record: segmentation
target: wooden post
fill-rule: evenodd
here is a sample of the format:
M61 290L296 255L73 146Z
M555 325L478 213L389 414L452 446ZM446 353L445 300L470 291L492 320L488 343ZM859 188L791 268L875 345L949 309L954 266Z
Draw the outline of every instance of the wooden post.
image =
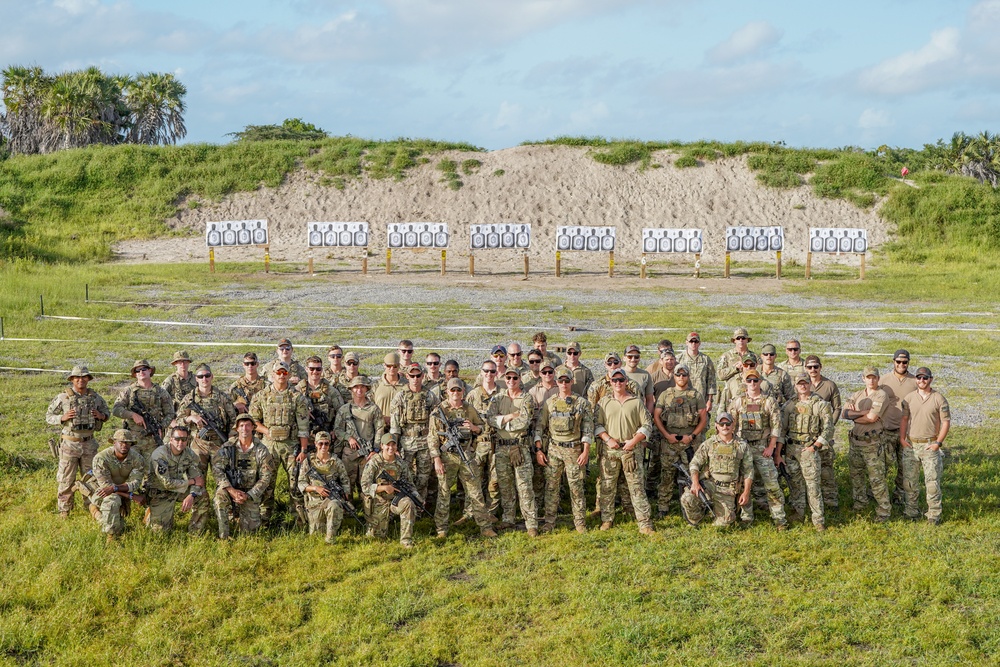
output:
M440 275L445 277L446 269L446 249L442 249L441 254L441 264Z
M700 278L700 253L695 253L695 278Z
M388 275L391 273L391 261L392 255L391 248L387 248L386 253L385 273Z
M89 302L89 284L85 284L85 302Z
M866 253L861 253L860 258L860 266L859 279L864 281L866 270Z
M640 279L647 279L646 267L647 263L646 253L642 253L641 257L640 270Z
M561 274L561 251L556 250L555 259L555 276L560 278Z
M209 259L210 273L215 273L215 257L214 248L209 248Z
M779 249L776 253L776 278L779 279L781 278L781 252Z
M527 281L529 274L529 258L527 252L523 253L524 273L524 277Z
M811 273L812 251L808 252L807 253L805 268L805 279L811 279Z
M308 256L308 271L310 276L314 276L314 259L311 249Z
M614 273L614 251L609 251L609 259L608 278L613 277Z
M470 252L469 257L469 275L474 277L475 273L475 264L474 253Z
M264 245L264 263L265 273L269 273L270 258L269 251L269 245Z
M367 276L368 270L368 248L363 249L362 264L362 274Z
M731 257L731 253L727 251L725 257L724 278L728 279L730 276Z

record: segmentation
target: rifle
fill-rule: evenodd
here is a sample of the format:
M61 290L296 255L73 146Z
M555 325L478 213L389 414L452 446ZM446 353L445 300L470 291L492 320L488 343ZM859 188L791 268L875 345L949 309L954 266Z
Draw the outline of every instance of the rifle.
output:
M142 417L145 425L144 428L146 434L153 437L155 443L159 447L164 445L161 435L162 429L162 425L138 399L134 391L131 396L131 400L128 409L132 412ZM128 427L128 423L126 420L123 426Z
M445 425L445 431L438 431L438 436L444 436L446 440L444 449L457 454L464 465L466 465L470 472L475 478L476 472L468 456L461 444L462 439L457 427L457 422L453 423L448 420L439 404L437 411L443 424Z
M415 489L412 484L402 479L393 479L384 469L378 475L377 479L386 483L393 487L397 494L394 503L398 501L399 496L404 496L410 499L416 507L418 511L418 515L423 514L431 516L419 499Z
M97 480L93 473L93 470L89 470L74 484L74 489L87 498L96 497L98 489L97 484ZM130 495L128 491L115 491L114 494L126 499L133 500L141 505L145 503L145 496L139 493Z
M317 482L327 490L332 498L340 505L346 514L362 525L366 527L367 523L364 518L359 515L347 496L342 486L335 480L329 479L313 466L307 457L308 468L306 474L309 481Z
M234 384L232 388L240 397L244 399L247 410L249 410L250 400L242 388Z
M200 415L207 425L198 432L198 437L204 440L209 430L213 431L223 444L229 440L223 433L221 427L212 415L211 415L193 399L190 404L190 408Z
M792 478L790 474L784 461L782 461L776 468L778 473L780 477L785 479L790 488L792 484Z
M234 488L241 491L245 491L242 487L242 477L237 462L236 449L235 445L225 445L222 447L229 450L226 452L227 464L224 468L224 473L230 485Z
M681 488L690 488L692 481L688 470L678 462L671 463L678 473L677 482ZM718 518L711 503L703 489L698 492L697 497L716 520Z

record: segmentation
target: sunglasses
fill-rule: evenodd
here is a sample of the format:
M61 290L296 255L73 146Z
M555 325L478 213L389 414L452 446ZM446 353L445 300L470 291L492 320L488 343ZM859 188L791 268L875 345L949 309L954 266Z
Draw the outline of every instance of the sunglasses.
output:
M686 342L691 343L700 343L700 339L690 339Z
M289 375L289 372L282 369L280 369L280 370L273 371L276 376L285 376ZM198 376L199 378L202 377L211 377L209 376Z
M524 353L520 352L512 352L508 354L510 355L508 356L515 357L522 357Z
M626 382L626 380L622 378L615 378L610 381L613 383L622 383Z
M490 374L495 374L498 372L494 369L481 369L482 374L483 373Z
M495 353L491 355L491 356L498 359L502 359L506 358L507 355L500 353Z
M284 351L288 351L292 349L291 346L279 346L278 349Z
M630 360L636 360L640 359L640 356L638 355L627 355L626 358Z
M548 370L550 371L541 371L540 375L554 375L554 371Z
M306 369L310 372L322 372L324 368L320 367L309 367Z
M581 353L580 352L575 350L569 349L571 350L567 350L566 354L570 356L577 356Z
M457 387L449 390L449 392L454 393L462 392L463 391L461 388Z
M213 374L199 374L195 376L198 379L202 379L211 378Z
M341 354L332 354L328 355L329 360L330 359L336 359L341 358L344 356Z
M572 381L573 380L564 376L556 379L557 383L571 383Z
M744 368L749 369L754 368L756 367L756 363L752 362L748 362L744 363Z
M821 368L821 366L817 365L808 365L805 367L809 370L817 370Z
M244 361L243 364L245 366L257 366L259 362L255 361Z
M786 351L798 351L801 349L798 347L785 347Z
M399 367L398 364L384 364L385 368L397 368Z
M776 356L776 353L763 353L762 351L761 356Z
M674 373L675 377L689 377L689 373L685 372L681 372L677 373Z
M749 338L745 336L739 336L735 337L735 340L749 340Z
M427 361L425 362L427 366L440 366L441 362L439 361Z
M749 378L745 380L748 383L758 383L761 381L757 378Z
M150 368L148 367L142 366L144 367L139 367L135 369L137 373L140 372L150 371Z
M906 360L894 360L894 363L899 364L908 365L910 361Z
M728 421L721 421L716 424L720 427L730 427L732 426L732 422Z
M360 363L356 361L348 361L347 360L346 365L351 366L356 366Z
M509 375L505 375L505 380L509 380L513 379L520 380L520 376L515 374L507 374Z
M616 366L621 364L621 360L610 360L605 362L606 367L607 366Z
M412 353L413 351L413 349L412 348L406 349L401 348L397 350L401 353Z
M930 376L925 375L921 374L922 375L917 375L915 376L917 380L931 380Z

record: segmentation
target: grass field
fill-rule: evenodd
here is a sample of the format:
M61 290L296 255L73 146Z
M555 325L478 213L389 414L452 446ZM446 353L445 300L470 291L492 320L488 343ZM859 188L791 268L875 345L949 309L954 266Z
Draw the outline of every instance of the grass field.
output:
M349 273L316 279L293 273L265 276L252 266L222 265L214 276L197 267L8 264L0 274L0 309L7 339L0 341L2 366L64 368L84 362L97 372L124 372L135 358L150 357L163 379L173 347L156 341L216 341L191 351L222 374L233 371L244 348L269 356L279 334L264 328L238 329L39 319L39 294L44 296L46 313L94 318L214 323L286 323L302 358L313 351L304 344L394 346L405 330L420 352L439 346L470 348L453 354L468 368L493 342L529 338L533 327L547 329L552 345L580 339L586 363L634 341L649 351L663 335L678 342L691 329L702 331L705 351L717 359L735 324L749 327L754 347L797 335L805 352L819 352L845 396L860 387L859 369L874 360L883 369L897 346L911 349L915 364L929 364L955 415L944 472L945 521L939 528L896 520L883 527L851 512L846 461L846 425L837 430L841 510L829 514L826 534L801 526L779 535L765 520L746 531L689 530L676 513L656 524L657 536L644 539L624 516L610 532L574 533L564 515L557 533L534 540L519 531L482 541L474 528L455 529L445 543L432 541L430 520L419 521L415 550L363 538L349 520L336 546L293 532L276 531L219 544L212 536L150 536L132 516L124 540L109 547L80 506L66 523L55 512L55 462L46 452L45 407L64 383L61 374L0 371L0 664L290 665L715 664L787 665L992 664L1000 661L1000 553L997 546L1000 464L996 452L1000 406L1000 335L995 331L996 289L977 291L948 263L928 265L938 280L959 282L952 291L926 291L915 301L907 293L917 267L886 262L865 281L787 281L781 293L740 294L747 281L714 295L663 289L644 296L616 289L587 291L579 301L566 289L411 290L402 276L376 300L354 303L363 286ZM110 402L126 377L100 374L93 384ZM482 306L518 294L517 314ZM155 302L161 305L123 305L103 301ZM11 338L56 339L79 342L16 341ZM475 324L488 330L457 330L449 327ZM369 371L382 352L369 349ZM614 331L625 327L649 327L647 332ZM996 281L994 266L982 278Z

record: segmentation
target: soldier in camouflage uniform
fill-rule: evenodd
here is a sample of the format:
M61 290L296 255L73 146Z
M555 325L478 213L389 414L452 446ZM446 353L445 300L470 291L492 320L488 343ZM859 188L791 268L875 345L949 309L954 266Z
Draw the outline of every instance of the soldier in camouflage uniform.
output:
M428 422L432 410L438 404L422 385L423 371L419 364L413 363L407 370L408 385L393 398L390 408L390 431L397 436L405 460L409 463L414 474L415 486L421 497L426 497L428 482L433 468L427 446Z
M521 368L515 368L513 369L520 372L523 390L529 392L542 382L541 367L543 356L536 350L533 349L529 351L526 362L521 364ZM549 368L554 370L554 366L551 361L545 360Z
M734 418L727 412L721 412L716 419L716 434L702 444L689 464L689 471L692 483L685 491L680 500L686 518L690 525L695 526L703 519L707 509L697 495L704 490L716 516L714 526L725 527L733 525L737 519L736 506L745 507L751 502L751 489L753 481L753 460L747 443L734 435ZM702 470L706 470L707 476L702 480ZM742 490L739 484L742 478Z
M766 344L762 347L761 356L761 362L757 369L760 374L762 380L768 382L771 387L771 395L778 402L779 408L787 401L795 397L795 390L790 376L787 371L775 365L776 355L776 347L771 344Z
M183 398L177 412L177 420L194 425L200 429L190 443L190 448L198 457L202 477L207 480L212 456L229 438L234 428L237 412L228 395L213 386L213 372L207 364L200 364L195 371L195 377L198 385L195 390ZM198 497L189 526L189 534L196 534L201 532L213 510L208 493L202 493ZM210 416L207 420L202 411ZM215 425L214 429L210 427L211 422Z
M351 487L347 472L341 461L331 453L332 439L329 433L322 431L315 435L316 452L308 454L299 477L299 490L303 493L308 514L310 535L325 530L325 541L328 545L333 543L342 523L344 512L339 500L332 497L325 483L335 482L340 485L346 497L351 498Z
M891 506L886 483L885 457L883 453L884 425L883 417L891 404L886 393L879 385L880 377L876 368L869 366L863 370L864 388L855 393L848 401L843 411L843 417L855 423L849 434L850 447L848 460L852 489L854 512L861 512L867 508L869 484L876 503L876 521L880 523L890 520Z
M491 520L495 520L495 514L501 503L499 484L496 477L495 456L495 431L486 419L490 404L500 392L498 384L498 365L493 361L487 360L481 363L480 383L465 395L467 403L474 408L484 423L484 428L476 439L475 461L480 470L482 494L487 503L487 511ZM457 526L474 518L467 502L465 510Z
M560 485L565 470L576 531L586 533L586 510L585 491L586 467L589 462L594 435L594 423L590 403L582 397L572 392L574 378L573 371L565 366L560 366L555 372L559 393L545 402L539 415L534 434L534 451L537 464L546 470L545 512L543 531L551 531L555 525L560 493ZM547 453L543 444L547 442Z
M716 366L718 380L725 383L732 378L742 374L745 357L750 351L748 345L752 339L744 327L739 327L734 330L731 341L735 346L721 355ZM725 410L726 403L720 400L721 409Z
M231 400L239 413L246 413L254 396L267 386L267 379L258 373L259 360L255 352L247 352L243 358L244 375L233 382L228 391Z
M427 438L428 448L438 480L438 496L434 517L438 538L446 538L449 524L451 486L459 479L465 492L467 506L480 529L483 536L495 537L483 500L480 471L473 457L474 437L484 431L484 422L477 411L463 399L464 394L462 382L456 378L447 383L448 400L431 414ZM448 423L457 425L462 437L458 445L463 448L472 465L465 465L458 453L445 448L447 439L445 435Z
M611 529L614 519L614 496L618 480L623 476L627 484L640 534L649 535L654 532L648 500L645 494L644 470L641 464L642 442L650 437L653 428L651 416L640 398L628 393L625 385L629 380L624 370L619 368L611 373L612 395L604 397L598 405L595 415L595 436L604 441L603 454L600 459L600 478L602 483L601 530Z
M382 412L387 430L391 427L391 403L396 394L406 388L407 384L400 374L400 358L396 352L390 352L385 355L383 362L385 370L382 376L372 384L370 396Z
M323 370L323 378L328 380L336 386L346 369L344 363L344 350L338 345L333 345L328 348L327 354L328 366ZM349 400L348 396L345 400Z
M671 346L663 347L665 339L660 344L659 359L646 368L653 384L654 406L652 412L655 418L655 407L660 395L666 390L675 386L674 373L677 363ZM662 480L663 470L663 464L661 458L661 452L664 443L662 435L657 428L647 446L646 492L651 501L659 497L659 488ZM665 510L657 511L658 518L665 516ZM672 470L668 472L672 481L674 475ZM673 491L670 487L667 492L672 495Z
M711 413L717 392L717 376L714 364L708 356L700 352L700 335L696 332L690 332L686 339L686 350L677 356L677 363L685 365L689 368L691 386L699 392L705 399L708 411Z
M92 468L92 462L99 446L93 434L102 428L104 423L110 416L110 410L102 397L86 385L94 378L86 366L75 366L67 378L72 385L58 394L49 405L46 414L46 424L62 427L59 448L59 462L57 474L57 496L59 513L62 518L67 518L74 505L74 487L78 472L82 475ZM89 500L84 497L84 505L89 506Z
M141 494L146 470L146 462L140 453L132 448L136 437L127 429L117 429L111 439L112 446L98 453L93 460L93 477L96 485L90 496L92 513L106 535L109 543L124 532L124 516L128 515L131 501L143 502Z
M574 341L567 346L565 367L572 371L574 380L572 390L576 394L582 397L586 397L595 378L592 371L581 363L581 346L579 342ZM553 365L554 369L560 365L549 360Z
M639 347L633 344L628 346L625 351L623 369L630 380L634 381L639 388L639 392L638 397L645 402L648 411L652 412L655 399L651 374L639 367L641 356L641 351Z
M782 457L792 478L790 503L795 513L795 519L803 519L807 497L815 529L819 531L825 530L824 502L820 478L821 461L819 451L831 444L835 424L830 404L812 393L809 375L801 372L795 379L796 398L785 403L781 410L782 430L785 440Z
M818 356L809 354L805 362L805 367L811 381L811 391L830 404L833 414L834 428L842 413L842 401L839 389L835 382L821 374L822 364ZM831 432L830 442L820 452L822 466L821 473L821 483L824 499L824 507L830 509L837 509L839 505L839 496L834 467L835 463L835 452L833 436Z
M216 485L214 505L218 521L219 539L229 539L231 530L230 516L234 514L238 521L239 529L244 533L255 533L262 524L260 507L266 491L272 485L276 470L276 462L262 442L254 436L256 423L248 413L242 413L236 417L236 435L212 455L211 466Z
M516 368L507 368L505 376L507 390L499 393L491 403L486 418L494 429L496 452L495 456L497 475L502 501L503 514L499 529L509 529L515 526L515 497L518 502L529 536L535 537L539 534L532 480L533 472L531 453L533 449L531 429L535 412L535 403L530 394L523 391L521 377Z
M135 447L144 459L148 459L156 447L163 443L162 438L166 429L174 418L175 412L173 402L167 391L151 382L151 378L155 373L155 368L146 360L137 360L131 369L131 374L135 381L120 392L112 407L112 415L124 420L123 427L131 432L135 440ZM155 420L155 424L147 424L143 416L137 412L144 410Z
M621 357L617 352L611 351L605 355L606 374L591 384L588 390L587 398L591 405L592 412L596 415L598 403L605 397L612 394L611 374L616 370L621 369ZM617 494L621 499L623 509L628 513L632 513L631 500L624 478L617 481ZM595 484L595 509L592 516L601 516L602 483L600 476L600 469L598 465L598 472ZM627 390L630 395L641 397L639 385L630 378L627 383ZM599 461L604 452L596 451L595 458Z
M336 385L345 399L345 404L351 400L350 383L355 377L360 377L365 379L369 390L372 386L373 382L368 376L361 373L360 370L361 357L356 353L352 352L344 353L344 361L345 369L337 381Z
M164 445L154 451L148 463L147 472L147 500L149 505L145 521L147 526L154 532L169 532L173 530L175 506L177 502L181 502L181 512L191 512L195 507L196 501L205 494L205 479L202 473L198 457L188 445L190 438L190 431L186 425L180 424L172 427L170 440Z
M425 361L425 366L426 370L423 385L427 390L433 392L434 389L446 381L446 377L442 374L442 364L440 355L434 352L426 354Z
M405 548L413 548L413 529L417 516L417 508L409 498L397 492L394 487L379 478L384 473L395 480L412 483L408 464L398 456L398 450L395 435L386 432L381 439L380 451L372 457L362 473L361 492L371 501L366 505L371 510L366 515L370 536L380 539L386 539L390 519L393 514L400 517L400 543Z
M535 349L537 349L542 355L542 356L550 361L556 366L562 365L562 359L557 355L547 349L547 335L543 332L538 332L533 336L532 341Z
M659 433L661 472L656 494L657 500L657 518L665 518L669 510L670 502L673 495L676 472L673 464L677 462L690 463L690 459L702 440L708 425L708 419L705 399L699 392L690 386L690 371L685 364L674 367L673 374L675 385L663 391L657 399L654 409L654 422Z
M528 359L536 357L541 368L540 373L541 381L528 391L536 405L530 433L533 434L538 418L545 403L549 398L558 394L558 388L555 381L554 374L555 370L550 361L542 361L539 353L533 350ZM538 464L535 456L531 456L533 467L533 480L532 484L535 500L536 516L540 517L544 516L544 501L546 484L545 467ZM547 451L547 438L543 438L543 451Z
M306 525L307 519L303 498L297 482L300 463L305 459L309 444L309 404L306 398L289 387L289 365L280 361L271 376L272 384L253 398L249 413L257 423L256 431L263 435L263 442L274 458L277 465L284 469L288 478L290 502L295 514L297 525ZM274 493L277 473L269 485L262 501L262 520L268 521L274 510Z
M752 370L758 374L760 392L765 396L774 396L776 391L768 381L762 379L757 369L758 359L754 353L748 352L744 357L739 373L729 378L724 385L718 401L718 411L728 411L728 407L732 401L746 393L746 385L745 378L747 373Z
M743 394L731 400L728 411L734 420L737 437L747 443L753 460L755 502L766 502L777 530L784 530L787 522L784 507L784 495L780 487L774 455L780 456L779 442L782 438L780 409L774 396L766 396L760 391L761 378L756 369L748 369L744 375L745 387ZM754 515L754 502L741 507L741 519L746 526L753 522Z
M348 386L351 379L359 375L360 357L355 353L345 354L339 345L334 345L329 348L327 355L329 366L324 370L323 377L329 381L340 393L344 405L351 400L351 394ZM348 364L348 358L355 363Z
M360 488L360 478L364 466L373 454L378 451L380 441L385 431L385 425L381 412L376 404L368 396L368 379L363 377L355 377L350 383L349 387L352 393L351 401L339 409L335 421L335 429L337 446L341 450L335 452L344 464L349 478L354 482L353 486Z
M322 377L323 368L322 361L318 356L311 356L306 360L305 367L308 377L296 385L296 390L308 399L310 407L310 434L314 434L320 431L330 432L333 428L337 412L344 403L340 391L328 380Z
M276 350L276 358L264 365L260 372L266 378L271 379L275 370L276 370L282 361L288 366L289 372L289 385L294 387L301 381L306 378L306 373L303 367L293 356L293 346L291 342L288 338L284 338L279 341Z
M787 359L779 365L794 379L800 373L805 372L805 365L804 361L801 357L801 345L798 340L792 339L787 342L785 347Z
M448 380L455 378L459 379L460 365L455 359L448 359L443 366L443 380L430 391L438 402L443 402L447 400L447 391L446 384ZM474 388L463 380L464 394L468 397Z
M171 364L176 370L162 382L161 386L172 399L174 410L176 410L184 396L191 393L197 386L195 378L189 371L191 357L187 351L182 350L174 353Z

